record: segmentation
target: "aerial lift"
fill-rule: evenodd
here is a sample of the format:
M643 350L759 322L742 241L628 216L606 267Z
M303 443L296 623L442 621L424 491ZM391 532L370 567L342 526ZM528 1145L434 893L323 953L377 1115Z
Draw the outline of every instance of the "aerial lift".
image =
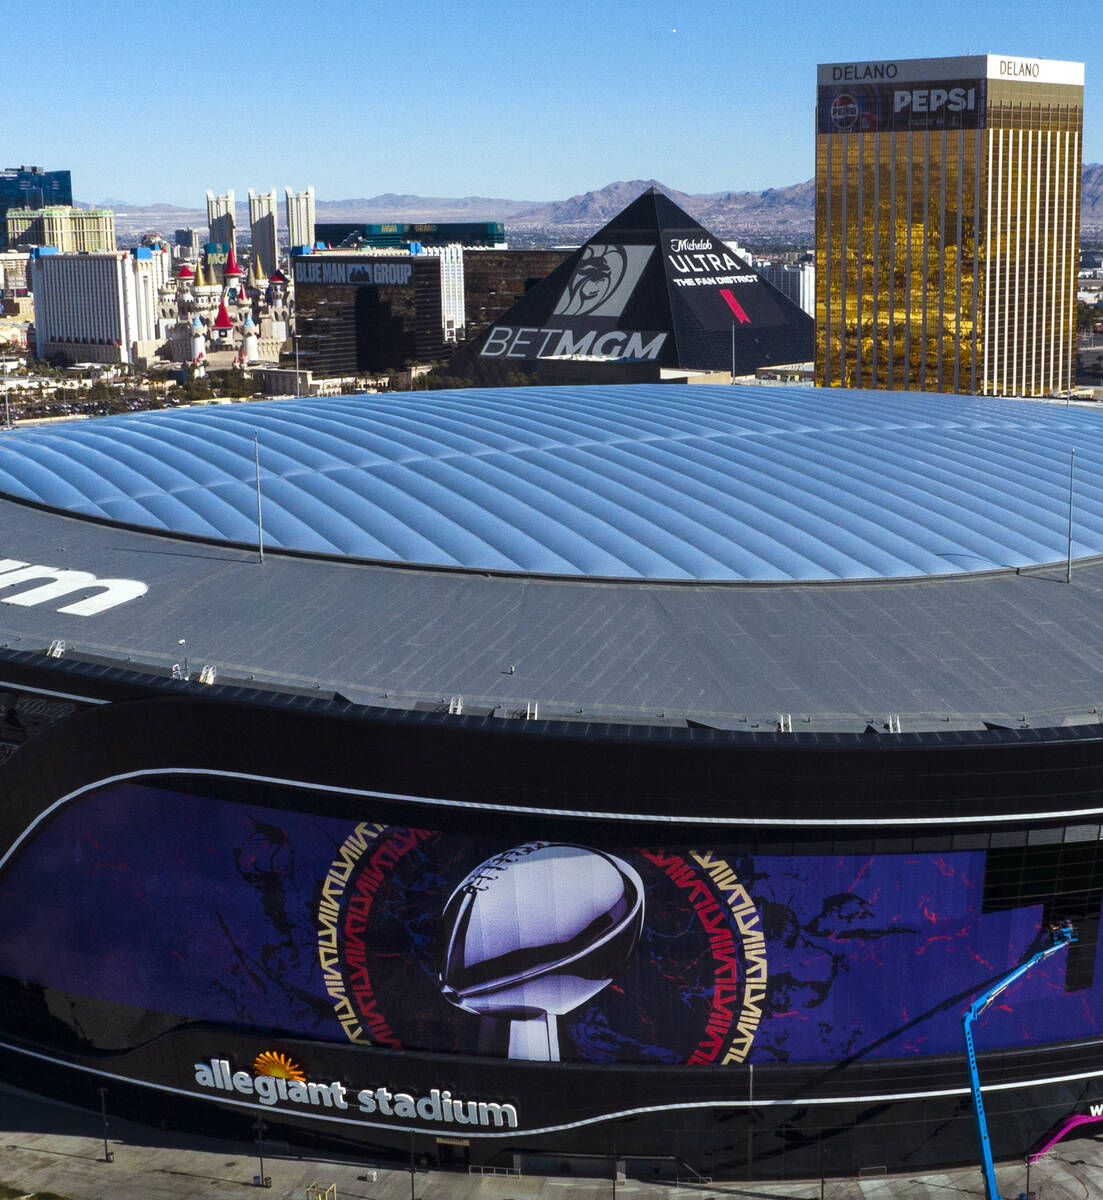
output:
M973 1023L1002 992L1044 960L1065 949L1077 940L1073 926L1067 922L1051 927L1053 943L1019 965L996 984L979 995L962 1015L963 1032L984 1182L986 1200L1005 1200L998 1190L979 1078L972 1029Z

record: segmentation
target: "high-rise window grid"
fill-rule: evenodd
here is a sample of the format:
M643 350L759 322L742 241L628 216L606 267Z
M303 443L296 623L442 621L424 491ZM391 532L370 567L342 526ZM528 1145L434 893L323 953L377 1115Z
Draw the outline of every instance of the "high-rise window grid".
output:
M975 81L986 99L975 128L869 128L818 130L816 163L817 295L816 379L822 385L1039 396L1071 387L1074 363L1075 269L1078 234L1082 86L993 79Z

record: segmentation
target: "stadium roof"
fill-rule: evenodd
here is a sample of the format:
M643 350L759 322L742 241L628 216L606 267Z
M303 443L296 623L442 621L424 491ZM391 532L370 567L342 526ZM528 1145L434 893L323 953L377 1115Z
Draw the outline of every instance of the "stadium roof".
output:
M445 710L461 696L464 714L523 715L534 702L541 717L764 732L789 713L796 731L858 734L898 713L904 732L1099 724L1103 698L1103 558L1079 562L1066 586L1064 563L1027 569L849 582L756 582L616 581L357 562L338 554L318 558L201 542L112 524L104 518L195 529L217 540L220 521L247 543L255 537L253 430L260 434L266 526L292 545L331 523L351 540L363 527L397 530L420 555L431 540L402 524L409 520L465 549L490 545L469 528L480 512L491 531L543 493L544 527L534 518L515 544L590 552L615 528L624 547L661 539L684 554L696 547L694 522L759 523L758 537L789 562L835 553L842 537L871 548L876 530L964 568L982 536L999 547L1033 539L1036 558L1062 559L1068 541L1068 449L1076 447L1074 551L1083 556L1100 547L1100 414L1036 403L758 389L636 388L416 395L238 406L82 422L0 436L2 486L38 503L0 497L0 649L37 658L62 641L65 656L164 672L186 652L193 670L212 663L220 680L339 694L364 705ZM664 524L653 477L630 464L666 466L660 494L674 496ZM728 490L697 471L727 461ZM991 549L976 564L1001 563Z
M257 541L254 434L259 442L265 546L393 563L525 574L644 580L773 582L898 579L1025 567L1065 559L1069 534L1069 451L1076 450L1073 556L1103 554L1103 423L1093 412L1025 401L839 390L638 385L606 387L514 388L293 400L121 416L0 435L0 492L64 511L159 530L247 544Z

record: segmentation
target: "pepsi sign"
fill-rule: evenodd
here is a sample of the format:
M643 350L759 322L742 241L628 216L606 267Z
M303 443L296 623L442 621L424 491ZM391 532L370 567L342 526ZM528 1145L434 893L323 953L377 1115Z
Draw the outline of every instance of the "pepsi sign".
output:
M986 79L978 78L915 83L891 82L848 82L821 86L819 90L817 128L819 133L901 132L934 129L978 129L986 127Z

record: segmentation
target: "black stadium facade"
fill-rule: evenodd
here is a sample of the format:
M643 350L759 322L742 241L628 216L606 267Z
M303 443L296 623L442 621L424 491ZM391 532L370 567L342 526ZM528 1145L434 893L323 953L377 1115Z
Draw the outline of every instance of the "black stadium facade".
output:
M284 402L109 419L0 435L0 1071L20 1085L122 1113L245 1136L259 1114L277 1137L354 1145L366 1156L415 1152L432 1162L604 1170L611 1155L650 1172L680 1161L714 1178L903 1170L970 1161L975 1144L959 1016L973 997L1046 943L1051 922L1071 919L1080 940L1011 988L975 1027L996 1157L1021 1159L1059 1120L1103 1101L1103 977L1098 960L1103 814L1103 425L1093 413L1022 402L778 389L636 387L451 392ZM1065 582L1070 449L1075 449L1071 582Z

